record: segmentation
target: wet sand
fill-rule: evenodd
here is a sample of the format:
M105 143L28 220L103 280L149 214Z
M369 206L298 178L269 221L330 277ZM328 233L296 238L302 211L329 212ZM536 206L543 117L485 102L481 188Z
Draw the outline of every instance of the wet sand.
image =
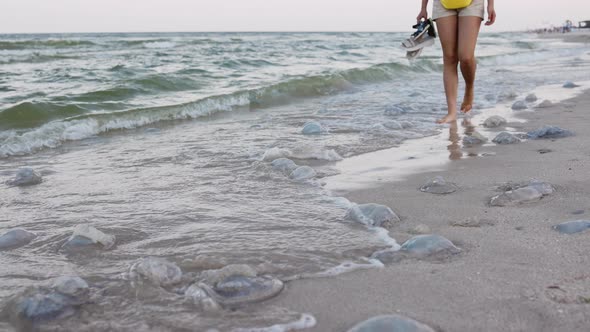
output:
M548 108L518 114L528 122L513 122L508 125L520 132L536 129L544 125L555 125L575 132L577 136L553 140L531 140L512 145L490 145L481 147L478 152L487 155L451 161L440 170L411 175L402 180L378 185L374 188L350 191L343 195L355 203L373 202L390 206L403 220L390 229L390 235L401 243L411 237L410 230L420 224L428 226L432 233L446 237L464 250L461 254L442 261L405 260L379 269L359 271L323 279L307 279L290 282L280 296L268 303L311 314L317 318L317 326L309 331L345 331L357 323L377 315L398 313L425 323L440 331L590 331L590 231L572 235L562 235L550 227L567 221L590 218L590 129L590 92ZM527 181L532 179L546 181L557 187L557 192L535 203L511 207L489 207L489 197L498 194L496 187L511 181ZM420 192L419 187L439 175L461 187L457 192L447 195L436 195ZM452 226L470 218L480 224L473 227ZM449 158L453 159L465 150L450 149ZM466 130L459 123L459 136ZM550 149L549 153L539 153L540 149ZM448 143L460 147L461 143Z

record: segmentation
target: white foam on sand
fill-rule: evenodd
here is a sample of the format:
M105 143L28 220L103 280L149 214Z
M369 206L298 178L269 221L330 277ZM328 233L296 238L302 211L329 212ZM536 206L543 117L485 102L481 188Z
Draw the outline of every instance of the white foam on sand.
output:
M300 319L296 321L291 322L282 324L278 324L271 326L267 327L253 328L240 328L232 330L232 332L285 332L290 331L307 329L315 326L317 322L315 318L310 314L302 314Z
M383 268L384 266L382 262L376 259L368 259L366 264L350 262L345 262L321 272L305 274L300 275L298 279L309 278L320 278L333 277L342 274L347 273L358 270L363 270L377 268Z

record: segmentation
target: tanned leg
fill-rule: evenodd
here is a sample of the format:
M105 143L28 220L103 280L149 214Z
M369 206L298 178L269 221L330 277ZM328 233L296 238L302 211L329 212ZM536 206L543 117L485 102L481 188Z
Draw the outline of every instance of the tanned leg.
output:
M436 20L437 28L443 51L443 57L444 67L443 78L448 110L448 115L436 121L438 123L449 123L455 121L457 117L457 101L458 79L458 73L457 69L458 61L458 16L450 16L448 17L443 17Z
M475 50L478 36L482 20L481 17L469 16L458 17L458 58L462 75L465 81L465 92L463 102L461 106L461 111L465 113L469 112L472 108L474 97L474 85L477 66L475 56Z

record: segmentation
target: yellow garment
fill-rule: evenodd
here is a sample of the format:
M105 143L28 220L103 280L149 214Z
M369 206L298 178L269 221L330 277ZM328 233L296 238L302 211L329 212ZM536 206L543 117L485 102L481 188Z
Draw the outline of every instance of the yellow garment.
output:
M444 8L449 9L458 9L468 7L472 2L472 0L440 0L441 3Z

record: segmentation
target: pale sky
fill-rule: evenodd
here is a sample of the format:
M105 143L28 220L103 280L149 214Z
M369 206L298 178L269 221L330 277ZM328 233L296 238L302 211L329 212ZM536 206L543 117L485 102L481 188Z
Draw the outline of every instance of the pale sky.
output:
M409 31L419 11L421 0L0 0L0 33L67 32L134 32L157 31ZM482 31L497 31L520 30L545 24L559 24L566 20L590 20L590 0L496 0L497 22L493 28L487 28ZM439 0L429 0L429 15L432 2Z

